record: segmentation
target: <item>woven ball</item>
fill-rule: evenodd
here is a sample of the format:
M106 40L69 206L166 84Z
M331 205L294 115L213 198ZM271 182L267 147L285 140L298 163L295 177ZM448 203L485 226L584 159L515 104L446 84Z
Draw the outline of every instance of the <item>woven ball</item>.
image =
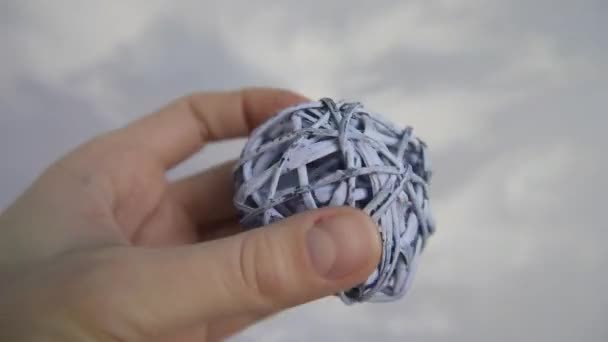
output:
M369 112L359 103L323 99L319 101L304 103L281 111L253 131L242 152L240 160L235 169L236 194L233 201L242 215L242 224L249 228L264 226L302 211L331 206L349 206L358 208L369 214L378 225L383 245L381 262L365 282L347 291L338 294L344 303L392 301L402 297L411 285L418 257L435 226L432 218L428 195L428 184L431 174L425 143L413 135L411 127L402 129Z

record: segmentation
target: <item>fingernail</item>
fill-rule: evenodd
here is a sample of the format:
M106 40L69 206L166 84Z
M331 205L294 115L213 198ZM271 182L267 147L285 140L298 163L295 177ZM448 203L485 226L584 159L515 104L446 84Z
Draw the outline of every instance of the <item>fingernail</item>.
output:
M310 258L313 266L318 273L328 279L338 279L353 273L369 264L369 259L373 257L379 248L378 244L377 231L372 222L358 215L349 215L345 214L328 217L321 220L307 232L307 241Z

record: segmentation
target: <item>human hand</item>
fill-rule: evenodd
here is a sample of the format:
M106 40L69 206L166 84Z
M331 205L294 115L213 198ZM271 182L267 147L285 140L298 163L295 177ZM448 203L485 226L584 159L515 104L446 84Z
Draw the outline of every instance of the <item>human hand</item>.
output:
M200 93L179 99L156 113L142 118L125 127L102 135L81 146L49 167L21 197L0 216L0 341L212 341L219 340L282 310L339 292L365 280L378 263L381 251L376 227L364 213L351 208L328 208L299 214L272 225L241 233L232 203L233 188L230 162L176 182L167 181L166 172L197 151L207 142L244 135L275 111L306 99L291 92L258 88L232 92Z

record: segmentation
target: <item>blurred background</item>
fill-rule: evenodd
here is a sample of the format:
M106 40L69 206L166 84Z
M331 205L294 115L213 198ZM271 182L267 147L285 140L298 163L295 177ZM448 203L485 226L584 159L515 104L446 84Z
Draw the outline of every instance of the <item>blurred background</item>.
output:
M360 100L368 107L403 125L409 124L429 143L435 171L431 192L439 229L424 252L413 288L405 299L391 304L369 304L346 307L334 297L301 307L244 332L236 341L608 341L608 230L602 213L608 188L606 155L608 119L608 1L500 0L336 1L186 1L154 0L122 1L4 1L0 5L0 209L6 207L46 165L77 144L102 131L122 125L183 94L197 90L224 89L256 84L291 88L313 98L330 97ZM172 172L174 177L195 172L221 161L238 157L242 139L212 146Z

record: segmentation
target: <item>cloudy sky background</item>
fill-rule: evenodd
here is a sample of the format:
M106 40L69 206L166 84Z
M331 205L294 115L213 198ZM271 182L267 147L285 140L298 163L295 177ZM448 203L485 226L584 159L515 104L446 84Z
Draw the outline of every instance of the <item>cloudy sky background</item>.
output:
M485 1L481 0L425 1L226 1L222 2L153 0L123 1L12 1L0 3L0 208L6 207L47 164L75 145L97 133L121 125L156 108L175 97L196 90L233 88L248 85L268 85L292 88L314 98L327 96L354 99L404 125L409 124L429 143L436 173L431 192L439 229L423 255L414 286L406 298L394 304L371 304L348 307L331 298L293 310L247 331L235 341L603 341L608 340L608 248L608 231L603 215L607 185L608 71L608 2L602 0L574 1ZM176 175L193 172L238 155L242 140L211 147L177 170Z

